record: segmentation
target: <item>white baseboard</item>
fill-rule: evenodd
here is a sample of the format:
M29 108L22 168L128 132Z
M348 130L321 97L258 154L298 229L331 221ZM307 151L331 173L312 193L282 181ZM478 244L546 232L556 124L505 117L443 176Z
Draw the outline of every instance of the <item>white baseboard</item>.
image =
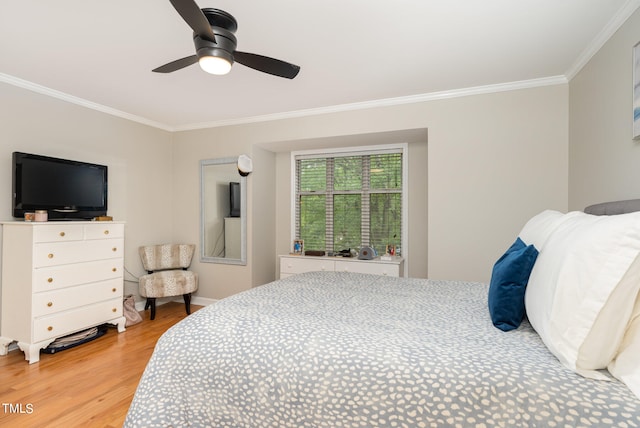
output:
M210 305L220 300L218 299L213 299L195 296L192 296L191 303L195 305L206 306ZM178 301L184 301L182 300L175 300Z

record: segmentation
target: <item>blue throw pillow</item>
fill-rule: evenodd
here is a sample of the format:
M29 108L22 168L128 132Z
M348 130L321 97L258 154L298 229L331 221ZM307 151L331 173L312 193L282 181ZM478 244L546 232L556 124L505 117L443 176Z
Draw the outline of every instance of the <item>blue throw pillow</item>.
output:
M531 272L538 254L537 249L532 245L527 245L518 237L514 243L494 265L491 278L488 296L488 303L490 315L494 326L504 331L508 331L518 328L524 317L525 307L524 299L526 286Z

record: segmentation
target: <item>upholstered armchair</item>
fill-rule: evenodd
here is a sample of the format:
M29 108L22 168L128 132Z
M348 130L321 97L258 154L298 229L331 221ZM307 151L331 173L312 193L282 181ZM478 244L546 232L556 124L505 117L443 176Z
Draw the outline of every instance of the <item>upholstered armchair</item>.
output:
M186 312L190 314L191 293L195 292L198 287L198 277L196 273L188 270L195 250L195 244L162 244L161 245L143 246L139 247L139 252L143 266L148 273L139 277L139 291L141 296L146 298L145 310L151 308L150 320L155 319L156 305L156 298L177 296L182 295L184 299Z

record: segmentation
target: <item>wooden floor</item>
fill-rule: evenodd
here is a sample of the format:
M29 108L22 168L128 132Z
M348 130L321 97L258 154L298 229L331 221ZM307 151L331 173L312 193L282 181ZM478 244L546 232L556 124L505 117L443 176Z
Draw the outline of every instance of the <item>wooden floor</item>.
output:
M117 329L111 327L104 336L74 348L53 354L41 354L39 363L29 364L20 350L10 351L7 356L0 356L0 427L121 427L141 376L158 338L171 326L186 317L184 303L171 302L158 307L155 320L149 321L149 311L143 314L143 322L127 328L125 332L118 334ZM202 308L192 304L192 311Z

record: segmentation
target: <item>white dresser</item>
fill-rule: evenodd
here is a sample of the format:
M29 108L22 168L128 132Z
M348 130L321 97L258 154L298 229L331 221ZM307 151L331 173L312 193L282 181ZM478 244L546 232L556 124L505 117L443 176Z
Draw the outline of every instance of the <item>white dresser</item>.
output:
M404 261L402 257L393 257L392 260L381 260L379 257L372 260L360 260L355 258L299 256L289 255L280 255L280 278L284 278L293 275L306 272L317 271L328 271L345 272L364 273L397 277L403 276L404 272Z
M59 337L105 323L116 324L119 332L125 331L125 319L123 315L123 282L124 222L111 222L74 221L70 222L2 222L2 302L0 344L0 355L6 355L10 344L16 341L30 364L39 361L40 350Z

